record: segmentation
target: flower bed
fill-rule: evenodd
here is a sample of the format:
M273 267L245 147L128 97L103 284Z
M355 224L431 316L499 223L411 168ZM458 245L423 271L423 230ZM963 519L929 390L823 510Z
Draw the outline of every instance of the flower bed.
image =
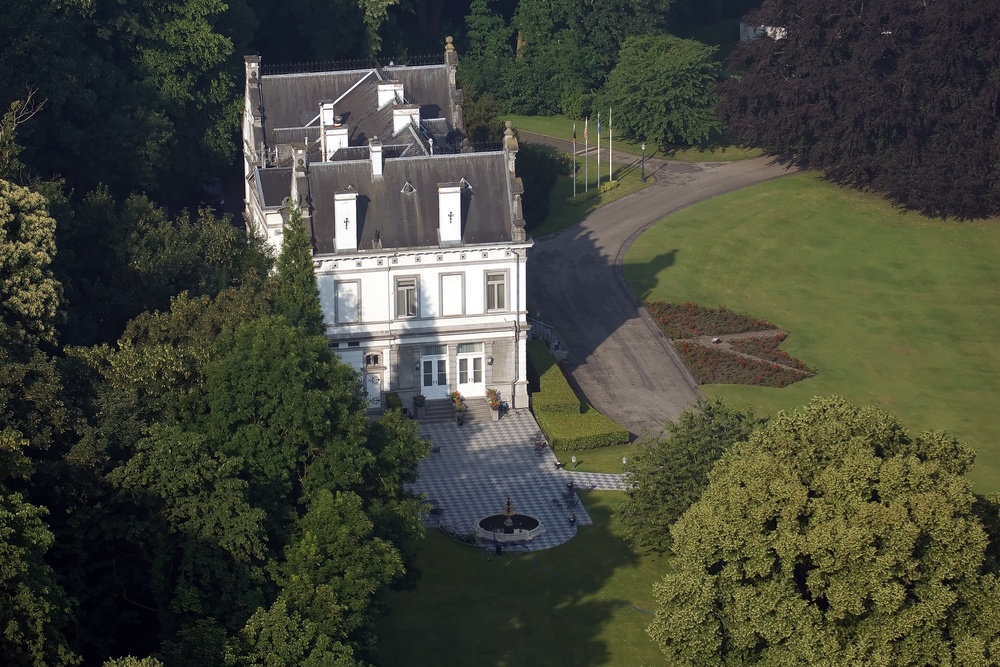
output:
M783 387L810 376L812 373L802 370L793 369L760 359L750 359L716 347L708 347L692 341L675 341L674 345L683 360L699 384L742 384L758 386Z
M718 344L723 342L716 338L711 345L690 339L769 331L779 328L772 323L735 312L723 307L705 308L692 302L680 304L647 301L644 306L657 322L663 334L674 340L674 346L699 384L743 384L759 386L783 387L816 374L806 364L779 349L787 334L783 332L753 335L725 340L725 347Z
M730 348L738 352L801 370L812 374L814 373L805 363L778 348L787 336L784 332L770 336L755 337L731 340L727 341Z
M680 304L673 304L660 301L645 301L644 306L668 338L675 339L690 338L703 335L719 335L769 330L778 328L772 323L735 312L723 307L713 309L700 306L693 302L687 302Z

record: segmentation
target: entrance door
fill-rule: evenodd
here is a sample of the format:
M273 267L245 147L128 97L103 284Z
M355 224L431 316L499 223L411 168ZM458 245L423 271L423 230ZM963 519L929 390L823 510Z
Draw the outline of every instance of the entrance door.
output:
M434 399L447 398L449 393L448 378L448 357L430 358L423 357L421 361L421 385L423 395L428 399Z
M476 356L459 356L457 360L458 366L458 390L464 397L478 397L485 396L485 384L483 376L483 358L481 354Z

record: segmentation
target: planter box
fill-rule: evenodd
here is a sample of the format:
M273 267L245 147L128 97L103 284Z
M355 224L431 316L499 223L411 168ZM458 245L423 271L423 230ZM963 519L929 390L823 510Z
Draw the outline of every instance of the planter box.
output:
M494 409L490 409L492 420L492 421L497 422L498 422L500 417L500 413L499 409Z

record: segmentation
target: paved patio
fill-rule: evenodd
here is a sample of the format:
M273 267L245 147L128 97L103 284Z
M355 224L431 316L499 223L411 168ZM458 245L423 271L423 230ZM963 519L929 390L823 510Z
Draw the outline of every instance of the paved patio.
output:
M510 497L517 512L534 516L546 527L545 533L527 544L533 550L555 547L572 539L579 525L592 525L592 520L574 493L567 501L568 484L572 482L576 489L622 490L621 475L568 471L555 468L556 457L549 448L539 449L532 444L543 436L529 410L512 410L498 422L470 422L460 426L454 423L420 424L421 436L431 441L436 450L419 465L420 479L411 486L415 492L422 493L440 512L440 524L455 533L470 534L479 519L502 511L506 498Z

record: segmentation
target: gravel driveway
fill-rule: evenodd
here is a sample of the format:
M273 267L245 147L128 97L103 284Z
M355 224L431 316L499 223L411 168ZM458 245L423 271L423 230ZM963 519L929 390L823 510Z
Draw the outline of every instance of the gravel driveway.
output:
M579 223L554 234L537 239L528 259L528 315L550 325L568 356L564 364L582 398L637 436L646 432L659 434L666 419L675 419L685 407L696 401L700 393L693 379L625 283L620 265L626 251L644 230L664 216L713 197L789 173L784 166L773 164L771 157L724 163L687 163L646 159L646 173L655 175L656 185L595 210ZM522 141L534 140L567 150L570 143L521 132ZM665 248L657 261L664 267L673 262L673 249ZM625 154L615 154L616 161L638 160Z

